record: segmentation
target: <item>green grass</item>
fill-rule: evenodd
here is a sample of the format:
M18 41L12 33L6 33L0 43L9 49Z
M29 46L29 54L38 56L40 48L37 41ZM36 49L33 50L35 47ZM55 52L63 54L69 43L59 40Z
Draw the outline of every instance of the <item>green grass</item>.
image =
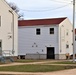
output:
M6 64L1 62L0 61L0 65Z
M14 62L26 63L35 62L39 62L46 61L48 60L30 60L22 59L18 59Z
M55 65L57 66L51 65L22 65L18 66L12 66L4 67L0 67L0 71L6 71L19 72L47 72L56 71L68 69L76 68L75 66L59 66Z
M63 61L51 62L53 60L28 60L22 59L18 59L14 62L26 63L35 62L42 62L46 61L44 62L49 61L49 63L44 63L47 64L76 64L76 62L74 63L71 61Z
M76 64L76 62L74 63L71 61L63 61L61 62L53 62L50 64Z
M57 65L62 64L67 64L65 65L69 64L73 65L76 64L76 62L74 63L71 61L55 61L57 62L52 62L42 63L45 64L59 64Z

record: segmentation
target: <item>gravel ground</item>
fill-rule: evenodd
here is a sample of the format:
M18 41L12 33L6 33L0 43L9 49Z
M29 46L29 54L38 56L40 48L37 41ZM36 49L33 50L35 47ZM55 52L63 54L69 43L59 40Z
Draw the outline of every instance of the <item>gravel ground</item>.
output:
M0 72L0 75L76 75L76 69L72 69L68 70L64 70L60 71L51 72L39 73L41 72L36 73L24 72ZM9 66L20 65L33 64L37 64L48 63L46 62L35 62L31 63L16 63L6 64L0 65L1 67L4 66ZM62 65L64 65L63 63ZM48 62L49 62L49 61L48 60ZM52 65L52 64L51 63L51 65ZM58 65L58 64L57 63L57 65ZM68 63L68 65L69 65L69 64ZM76 65L76 64L75 63L75 65Z
M76 69L71 69L69 70L58 71L52 72L38 73L40 72L36 73L24 72L0 72L0 75L76 75Z

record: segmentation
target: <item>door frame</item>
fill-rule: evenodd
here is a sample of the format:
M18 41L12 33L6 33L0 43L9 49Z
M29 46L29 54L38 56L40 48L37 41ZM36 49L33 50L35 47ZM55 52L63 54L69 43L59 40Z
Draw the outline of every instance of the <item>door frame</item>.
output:
M46 56L47 54L47 59L48 59L48 48L54 48L54 58L53 59L55 59L55 47L46 47L47 52ZM51 59L53 58L49 58L50 59Z

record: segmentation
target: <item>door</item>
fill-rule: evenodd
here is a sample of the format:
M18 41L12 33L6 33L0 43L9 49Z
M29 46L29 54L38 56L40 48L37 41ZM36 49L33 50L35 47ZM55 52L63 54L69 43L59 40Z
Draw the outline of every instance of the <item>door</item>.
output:
M55 47L47 47L47 59L55 59L54 48Z
M0 39L0 57L2 54L2 41Z

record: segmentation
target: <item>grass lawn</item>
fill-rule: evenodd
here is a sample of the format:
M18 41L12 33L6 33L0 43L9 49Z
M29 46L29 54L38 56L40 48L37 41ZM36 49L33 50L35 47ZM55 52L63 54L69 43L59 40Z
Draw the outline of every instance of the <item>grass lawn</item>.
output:
M22 59L18 59L14 62L26 63L35 62L40 62L49 61L49 63L45 63L48 64L76 64L76 62L74 63L71 61L59 61L59 60L56 62L53 61L52 63L51 61L53 60L28 60Z
M5 64L5 63L0 62L0 65Z
M76 64L76 62L74 63L71 61L63 61L59 62L50 62L45 64Z
M19 72L47 72L56 71L69 69L76 68L76 66L59 66L55 65L57 66L53 65L22 65L18 66L10 66L4 67L0 67L0 71L6 71Z
M38 62L49 61L47 60L28 60L22 59L18 59L14 62L26 63L34 62Z

